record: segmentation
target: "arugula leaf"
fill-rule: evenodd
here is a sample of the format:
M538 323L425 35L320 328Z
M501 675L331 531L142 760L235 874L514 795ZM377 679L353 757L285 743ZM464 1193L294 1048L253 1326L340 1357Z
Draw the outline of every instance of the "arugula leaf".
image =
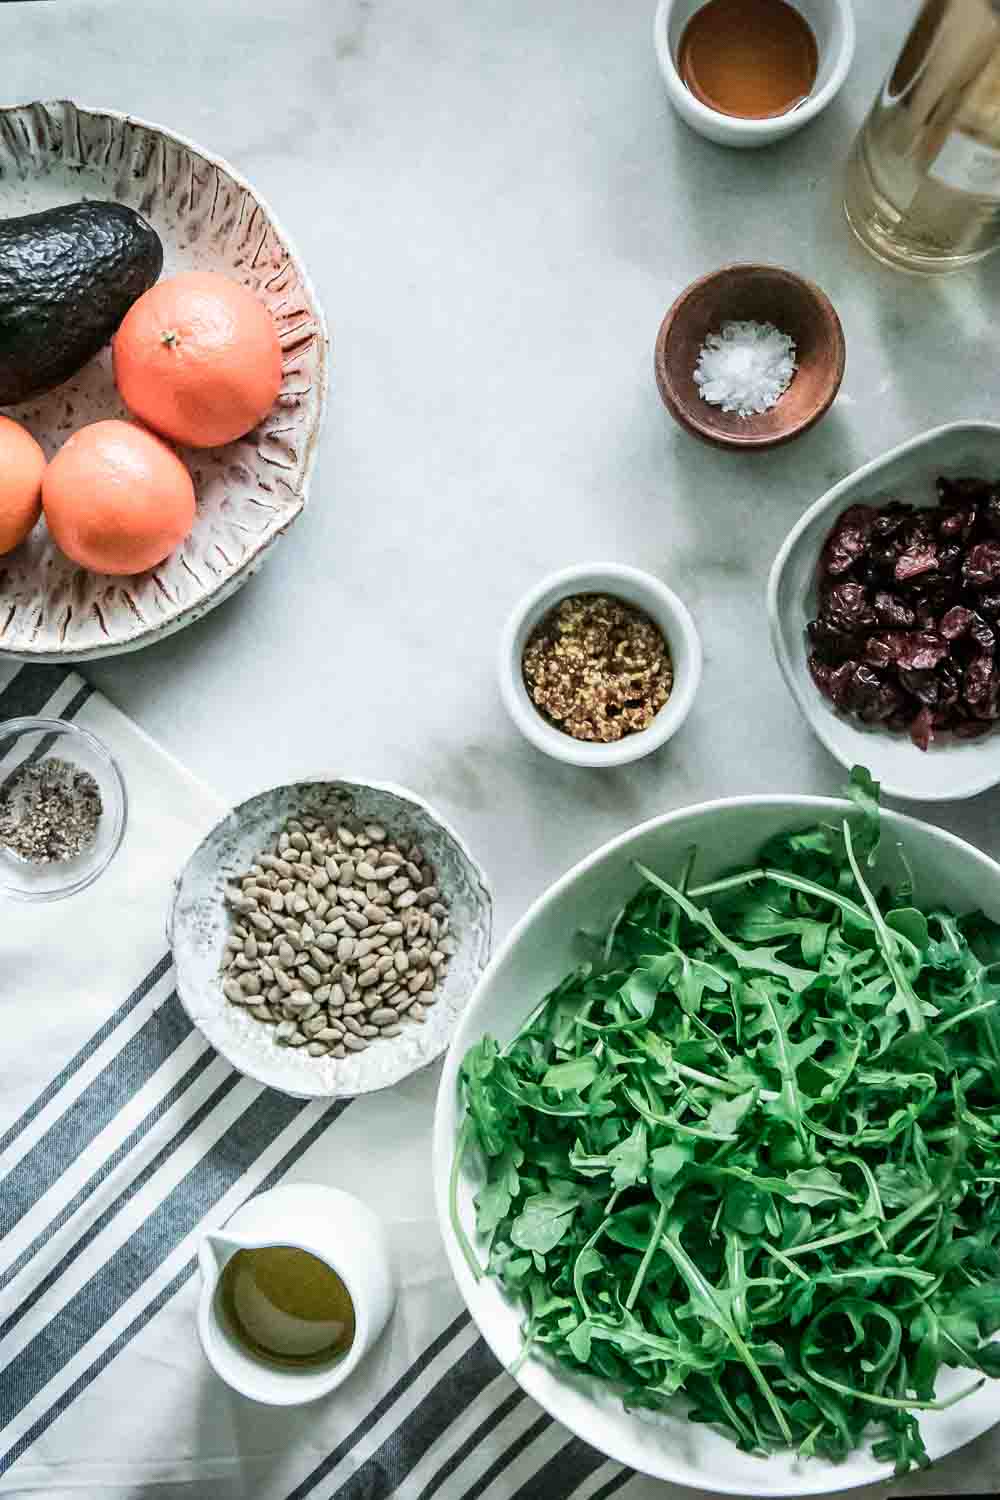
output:
M544 1088L551 1088L561 1093L572 1092L581 1093L593 1083L600 1070L597 1060L592 1054L585 1054L580 1057L548 1068L541 1081Z
M524 1162L524 1151L516 1141L511 1141L505 1147L500 1156L491 1160L488 1180L476 1197L477 1231L486 1238L507 1218L514 1198L518 1196L520 1189L518 1169Z
M545 1255L555 1247L570 1229L572 1218L580 1205L577 1199L558 1197L552 1194L541 1193L533 1195L526 1200L520 1213L511 1226L510 1237L513 1244L520 1249Z

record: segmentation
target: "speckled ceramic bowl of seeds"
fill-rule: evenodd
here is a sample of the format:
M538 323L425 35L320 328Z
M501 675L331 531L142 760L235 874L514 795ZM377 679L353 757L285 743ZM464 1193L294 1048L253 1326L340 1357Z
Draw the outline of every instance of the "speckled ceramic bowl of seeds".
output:
M440 1057L490 955L493 898L485 875L457 834L417 795L390 785L316 779L263 791L228 814L197 848L176 881L167 925L180 1000L195 1025L236 1069L266 1085L297 1097L351 1097L391 1086ZM342 895L343 881L358 895L353 902Z

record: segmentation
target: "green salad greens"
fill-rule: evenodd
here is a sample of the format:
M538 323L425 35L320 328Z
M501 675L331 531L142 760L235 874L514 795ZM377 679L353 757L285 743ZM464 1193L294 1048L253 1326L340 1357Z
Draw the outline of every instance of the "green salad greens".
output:
M780 836L762 848L756 865L700 887L693 885L694 851L683 872L639 869L644 881L587 963L549 995L506 1049L487 1036L466 1053L460 1075L466 1110L452 1179L453 1226L475 1275L484 1273L456 1210L460 1167L472 1152L481 1164L475 1227L488 1245L487 1271L524 1308L525 1349L615 1384L628 1408L663 1408L682 1395L691 1420L721 1427L749 1454L788 1449L839 1461L873 1435L873 1453L900 1472L927 1462L918 1414L954 1403L1000 1369L1000 1215L1000 926L980 915L921 908L901 850L895 891L874 891L870 882L879 837L878 786L858 768L850 789L859 812L843 823ZM942 1365L972 1371L946 1400L935 1394Z

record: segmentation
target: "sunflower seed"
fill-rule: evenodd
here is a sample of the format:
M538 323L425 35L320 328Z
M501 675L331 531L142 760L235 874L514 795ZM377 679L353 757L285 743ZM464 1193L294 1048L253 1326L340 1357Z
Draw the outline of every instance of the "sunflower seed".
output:
M447 937L447 918L433 868L417 845L398 847L379 824L360 831L343 826L334 833L312 816L289 820L273 845L227 888L227 903L237 919L228 938L222 978L224 993L261 1021L280 1024L282 1045L305 1047L315 1056L361 1050L377 1035L399 1035L407 1013L420 1022L437 997L434 989L456 947Z
M296 1010L300 1010L314 1003L310 994L303 990L299 990L287 995L284 1004L288 1007Z

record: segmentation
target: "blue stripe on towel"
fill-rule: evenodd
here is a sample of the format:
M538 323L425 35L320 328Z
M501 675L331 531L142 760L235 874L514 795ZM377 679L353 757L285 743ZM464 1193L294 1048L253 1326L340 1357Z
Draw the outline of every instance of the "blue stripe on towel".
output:
M0 1184L0 1237L8 1233L160 1067L170 1055L191 1033L194 1027L174 994L170 996L149 1018L7 1174Z
M0 1408L0 1428L28 1403L57 1369L62 1368L214 1206L291 1121L313 1101L291 1099L265 1089L145 1223L35 1341L0 1374L0 1391L5 1399L10 1385L13 1397ZM0 1458L0 1474L4 1474L93 1381L190 1279L198 1265L193 1256L128 1326ZM248 1198L269 1190L339 1116L351 1101L335 1100L268 1173Z
M171 966L171 955L166 952L129 996L42 1091L28 1108L0 1138L0 1152L4 1151L52 1100L79 1069L99 1048L121 1023L163 977Z

